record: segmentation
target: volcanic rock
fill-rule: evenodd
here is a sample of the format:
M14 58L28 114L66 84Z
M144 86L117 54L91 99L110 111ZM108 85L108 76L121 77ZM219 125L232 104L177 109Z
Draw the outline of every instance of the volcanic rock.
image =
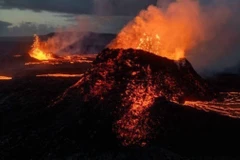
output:
M7 103L2 101L1 106L1 117L4 124L0 139L0 157L4 159L164 159L185 159L181 157L196 157L200 159L205 155L215 156L240 154L237 146L240 142L240 120L199 110L179 104L185 100L211 100L218 95L193 69L187 60L174 61L139 50L113 50L105 49L96 59L92 67L79 81L64 92L53 105L47 107L46 103L67 86L62 80L58 83L47 80L42 81L30 78L28 79L34 83L26 87L29 82L25 80L15 82L20 87L14 85L6 87L5 94L12 95L11 89L16 87L14 96ZM18 106L16 100L19 96L24 103ZM7 94L7 87L10 88ZM34 92L30 89L35 88ZM19 114L23 116L15 116Z
M181 59L177 61L172 60L162 57L140 50L136 50L130 49L126 50L116 49L117 50L104 49L97 57L93 64L93 66L78 83L71 88L79 88L79 93L83 94L86 99L93 98L97 98L101 99L106 98L109 92L114 92L123 98L129 95L134 86L140 86L145 87L147 92L147 87L155 88L150 91L154 92L155 97L163 97L170 101L181 103L187 100L198 100L207 101L212 100L217 97L217 92L203 79L197 74L187 59ZM109 95L113 97L113 94Z
M81 104L81 108L85 108L86 114L92 113L96 116L102 116L98 118L104 121L100 123L110 123L103 120L104 119L111 119L112 128L116 135L121 141L124 146L137 145L144 146L155 135L151 135L154 131L153 126L157 126L158 122L153 122L149 111L156 101L167 102L172 102L180 104L187 100L200 100L205 101L212 100L218 96L217 92L204 81L195 71L187 59L182 59L178 61L171 60L163 57L157 56L151 53L140 50L127 49L129 50L118 49L114 50L106 49L99 54L94 62L92 67L76 84L71 87L60 97L56 103L58 103L70 106L72 105Z

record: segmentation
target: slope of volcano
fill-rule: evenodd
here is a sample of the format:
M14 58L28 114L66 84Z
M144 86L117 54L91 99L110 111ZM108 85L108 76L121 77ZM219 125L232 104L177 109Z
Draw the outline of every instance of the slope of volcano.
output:
M179 156L167 151L169 150L185 157L196 157L204 155L219 156L219 153L237 155L238 149L232 146L240 143L239 119L235 119L212 112L207 112L181 105L186 101L192 101L196 100L203 101L217 100L220 94L195 72L190 63L185 59L174 61L140 50L129 49L125 50L120 49L114 50L106 49L101 52L88 70L79 81L70 87L54 101L54 97L77 79L70 80L67 84L65 79L53 80L46 78L42 80L27 78L28 81L24 80L20 84L18 80L12 81L18 83L19 87L12 84L12 88L15 88L16 93L11 93L6 86L4 91L8 91L10 96L6 96L2 91L1 106L1 115L4 129L1 133L0 142L0 155L7 159L15 159L19 158L28 159L66 159L70 157L82 159L91 157L97 159L114 159L124 157L134 159L150 159L154 157L158 159L184 159ZM22 113L28 113L23 116L18 115L20 109ZM139 158L138 153L142 153Z
M92 109L95 110L105 110L110 113L114 120L113 129L121 140L123 145L139 145L143 146L147 143L153 128L150 126L155 123L150 116L149 110L155 102L160 99L163 101L173 102L181 104L186 100L196 100L209 101L218 98L218 93L203 80L194 70L189 62L185 58L178 61L171 60L140 50L136 50L130 49L126 50L118 49L115 50L105 49L97 57L93 64L93 66L83 77L80 81L66 91L63 95L57 102L65 103L68 102L76 104L84 102L85 103L91 103Z

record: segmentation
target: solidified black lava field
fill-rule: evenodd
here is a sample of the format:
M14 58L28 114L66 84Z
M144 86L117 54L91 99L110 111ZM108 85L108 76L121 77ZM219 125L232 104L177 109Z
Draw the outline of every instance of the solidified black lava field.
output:
M168 98L161 97L156 97L150 107L146 111L152 122L148 124L155 131L148 134L153 138L146 139L147 144L142 147L136 144L124 146L122 144L123 140L119 136L115 129L115 125L121 114L130 110L129 105L123 110L113 107L122 104L117 95L122 90L127 88L123 82L129 83L132 77L127 73L120 70L116 71L114 67L117 62L130 73L131 69L135 69L140 72L139 81L142 77L144 85L147 77L145 73L146 69L139 68L139 65L148 68L145 64L149 62L149 59L144 58L145 52L139 56L141 60L133 58L129 57L122 57L121 61L116 61L110 62L118 53L112 55L103 52L92 65L84 66L79 73L87 72L84 83L73 86L81 78L61 78L45 77L37 78L32 75L40 73L48 73L49 70L41 69L26 71L26 74L9 81L0 81L0 114L1 118L0 125L0 157L3 159L117 159L200 159L205 156L211 159L239 159L239 152L237 147L240 142L240 120L198 110L170 102ZM98 96L88 88L94 89L94 85L98 79L108 83L111 80L117 80L120 76L116 73L129 75L128 79L119 81L119 83L114 83L112 90L107 90L106 94ZM214 97L214 93L212 89L212 84L219 91L232 89L227 87L223 88L221 85L228 82L219 81L223 79L212 79L208 81L203 80L194 73L192 77L197 77L199 84L208 84L206 88L209 90L202 90L210 94L207 98ZM195 94L194 98L199 97L199 92L193 89L178 100L189 98L192 92ZM172 76L170 71L177 69L170 61L165 60L166 64L170 63L173 68L172 70L166 67L166 71ZM97 76L101 71L109 70L106 77ZM67 67L66 72L76 73L76 68L71 67ZM125 65L126 58L130 58L135 65ZM184 83L176 79L179 85ZM81 97L87 93L91 93L86 97ZM80 92L82 87L86 87L82 92ZM189 83L184 85L195 85ZM149 63L151 69L154 73L153 69ZM165 92L169 91L167 87ZM159 70L155 70L157 74ZM104 100L100 100L102 96ZM141 117L143 121L145 117Z

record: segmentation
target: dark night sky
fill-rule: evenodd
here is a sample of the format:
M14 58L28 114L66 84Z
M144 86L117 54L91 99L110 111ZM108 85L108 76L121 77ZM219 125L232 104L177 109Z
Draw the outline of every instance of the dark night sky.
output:
M156 0L102 0L50 0L52 1L46 0L37 1L29 0L2 0L2 8L6 8L9 9L13 8L26 9L31 9L36 11L47 10L45 11L60 12L66 13L81 14L92 14L97 11L98 12L102 12L99 14L124 15L133 15L143 8L145 8L150 4L156 4Z
M77 22L75 17L77 16L78 20L87 21L96 25L96 24L100 26L98 32L105 32L114 33L118 31L131 19L141 10L152 4L156 5L157 1L163 6L171 2L177 0L0 0L0 36L32 35L35 32L39 34L44 33L50 32L56 30L56 28L68 26L76 23ZM210 3L210 4L214 1L218 3L220 2L224 4L239 1L237 0L199 0L201 4L205 4Z
M76 22L75 19L76 15L80 19L88 20L96 23L101 21L102 25L106 25L102 20L104 17L108 21L107 25L109 25L109 21L112 21L115 26L109 27L109 26L105 29L98 31L101 32L115 32L121 28L125 24L135 15L142 9L146 8L149 4L156 4L156 0L0 0L0 35L9 35L18 34L22 35L27 34L31 34L35 29L38 32L46 32L51 31L59 27L67 26ZM10 26L12 32L8 33L7 31Z

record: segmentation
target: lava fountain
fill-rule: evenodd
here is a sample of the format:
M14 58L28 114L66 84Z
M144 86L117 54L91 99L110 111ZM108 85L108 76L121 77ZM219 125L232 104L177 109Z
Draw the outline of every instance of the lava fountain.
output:
M181 104L183 104L186 100L190 101L193 100L208 101L216 98L218 94L195 72L191 65L185 58L177 61L158 56L148 52L140 50L136 50L130 49L126 50L122 49L106 49L101 52L93 63L93 67L87 72L83 76L75 85L66 90L66 92L55 101L54 105L61 105L61 103L69 105L84 104L81 108L81 110L88 106L86 114L102 114L113 119L113 130L125 146L132 145L137 145L144 146L153 138L154 128L159 122L154 122L149 112L156 101L161 100Z
M55 59L53 54L48 51L46 47L46 43L41 42L39 37L38 35L34 35L34 40L35 38L33 45L32 44L32 48L29 53L29 54L31 57L41 61L53 60Z
M54 42L53 40L49 41L41 41L41 40L38 35L34 35L34 42L31 49L28 54L29 54L29 56L39 61L35 62L26 62L25 65L30 65L47 64L56 65L64 63L74 64L75 63L92 63L92 60L90 60L93 56L97 56L96 55L92 55L92 57L88 55L80 55L68 53L64 53L63 55L57 55L56 52L57 52L56 47L50 47L52 46ZM57 44L53 45L56 46L56 45Z
M171 4L165 12L159 8L155 6L150 6L145 10L141 11L138 16L137 16L123 28L117 36L117 38L111 42L108 46L108 48L115 49L129 49L127 48L139 49L156 54L157 55L171 59L177 60L185 57L185 51L195 46L199 42L204 39L204 28L200 12L201 12L198 2L188 1L190 0L183 0L185 1L176 2Z
M170 105L173 103L183 106L183 104L187 105L194 101L215 101L219 100L220 94L202 78L197 73L187 59L185 59L185 52L193 47L205 38L204 27L202 23L201 10L197 1L186 0L171 3L165 12L155 6L149 6L147 10L141 11L137 17L123 28L112 42L97 57L92 66L75 85L66 90L62 96L58 97L54 105L62 104L61 103L70 105L81 104L81 110L87 110L90 115L107 117L110 119L113 130L124 146L135 145L145 146L149 141L154 139L156 130L162 121L155 121L153 116L151 116L151 109L158 103L158 107ZM159 120L161 120L160 114L156 113Z

